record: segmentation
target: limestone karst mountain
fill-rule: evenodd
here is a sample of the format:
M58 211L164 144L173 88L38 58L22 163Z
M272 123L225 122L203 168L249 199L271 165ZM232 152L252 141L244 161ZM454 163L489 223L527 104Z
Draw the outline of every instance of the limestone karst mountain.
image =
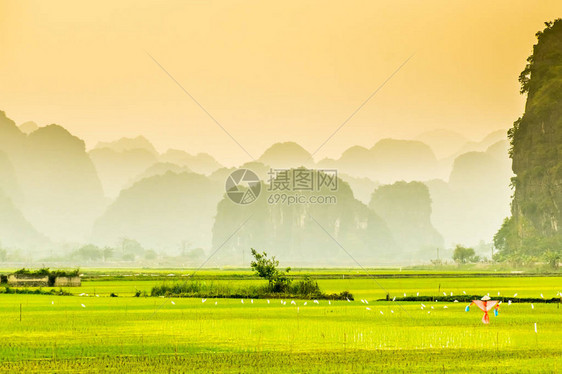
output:
M187 172L177 173L169 171L164 174L150 177L141 180L119 194L118 198L114 201L95 223L92 236L92 241L101 245L114 245L124 238L136 239L143 247L150 248L171 252L177 251L183 242L188 242L191 247L210 248L211 240L211 231L218 201L222 198L224 187L202 175Z
M314 163L311 154L297 143L291 142L287 142L283 143L277 143L268 148L257 161L274 168L293 168L302 166L311 167Z
M401 247L400 257L420 258L429 259L435 252L435 248L444 248L444 241L442 236L434 227L431 222L431 200L428 188L420 182L397 182L390 185L384 185L377 188L372 195L369 207L386 222L395 242Z
M171 149L160 155L159 159L161 162L170 163L186 167L196 173L207 175L209 175L218 169L222 167L212 156L206 153L199 153L196 155L192 155L184 151Z
M410 181L427 179L439 177L441 173L438 162L431 148L420 141L393 139L382 139L369 149L359 146L353 146L346 150L338 160L325 159L319 162L319 166L336 168L342 173L355 177L365 177L381 183L392 183L402 180Z
M225 197L219 203L215 222L213 228L213 248L222 248L213 260L214 264L243 264L247 259L247 251L248 247L265 248L283 262L305 265L323 264L328 265L341 265L355 263L349 254L366 265L395 260L394 254L396 246L384 221L364 204L354 198L349 185L340 179L337 191L326 189L314 192L302 192L302 196L320 195L337 197L337 204L296 204L276 203L270 197L275 196L275 191L269 193L267 183L262 184L264 195L251 205L237 205ZM235 231L237 236L232 240L224 241Z
M28 135L33 132L37 130L39 127L35 122L31 121L26 121L28 122L22 123L19 127L20 131Z
M516 175L512 182L515 188L512 204L511 218L505 222L495 239L495 243L500 249L500 258L519 262L530 259L548 262L553 268L557 268L562 254L562 187L562 18L552 22L547 22L545 29L537 34L538 42L533 49L533 53L527 60L528 64L520 75L521 92L527 94L527 98L524 115L515 122L509 133L512 147L510 151L513 162L513 171Z
M15 204L19 205L23 204L23 196L16 172L7 154L1 151L0 152L0 189L6 197L12 200Z
M138 136L134 138L129 138L125 137L114 141L108 142L98 142L94 149L102 149L107 148L112 150L116 152L122 152L134 150L138 149L142 149L154 155L158 155L157 151L153 145L149 140L142 136Z
M494 147L491 152L469 152L456 158L448 183L441 180L433 180L425 182L429 189L432 202L432 221L437 230L444 236L447 247L460 242L466 245L476 245L481 240L490 242L498 226L509 211L510 181L511 174L510 165L503 159L498 159Z
M125 186L127 186L131 180L159 161L156 155L145 149L134 149L121 151L117 151L109 148L97 148L89 151L89 156L94 164L100 179L102 183L105 194L111 198L115 198Z
M5 194L0 189L0 244L2 248L17 249L24 249L30 251L30 253L42 253L50 244L46 237L37 232L33 226L27 221L21 212Z
M85 145L82 140L72 135L59 125L50 125L41 128L30 134L26 140L26 148L25 163L17 169L25 201L22 210L27 218L39 231L56 240L83 240L89 232L94 219L102 212L105 204L102 187L93 165L85 150Z
M467 138L456 132L443 129L436 130L425 132L417 136L415 139L428 145L434 152L438 159L442 159L450 156L456 153L470 141Z

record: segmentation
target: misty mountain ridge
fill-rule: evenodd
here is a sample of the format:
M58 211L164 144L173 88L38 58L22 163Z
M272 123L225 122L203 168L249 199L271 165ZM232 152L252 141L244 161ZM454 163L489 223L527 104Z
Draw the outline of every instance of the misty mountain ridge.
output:
M203 153L193 155L181 150L169 150L160 155L145 137L125 138L112 142L101 142L87 153L83 141L73 136L62 127L54 125L38 128L26 135L0 111L0 187L7 198L16 203L24 219L56 243L71 241L113 246L124 238L134 239L147 248L171 252L187 244L210 251L219 233L224 233L224 219L235 220L238 214L220 212L225 205L224 184L227 176L236 169L223 167L210 155ZM483 156L460 155L449 170L445 170L430 146L419 140L382 139L370 148L355 146L345 151L339 159L325 159L315 163L309 151L294 142L277 143L268 148L257 161L241 165L256 172L265 183L272 168L299 168L336 169L341 183L342 205L314 209L332 219L326 222L335 235L342 235L367 258L370 252L358 244L367 222L378 222L374 227L382 241L374 240L372 256L393 260L392 254L403 253L408 258L428 259L431 254L423 249L450 245L454 243L475 244L482 240L489 242L497 221L501 221L510 205L504 206L509 197L509 170L506 143L499 135L493 133L477 144ZM257 227L268 232L263 226L264 222L277 227L286 227L284 232L313 245L306 237L306 230L312 230L311 222L289 227L284 223L288 213L298 222L306 219L307 208L300 207L284 208L258 205L263 222ZM411 182L422 181L429 187L426 193L421 187L411 189L412 196L418 196L420 203L403 203L399 193L382 193L402 188L401 181ZM300 243L287 243L277 235L274 241L263 239L263 245L269 243L280 251L287 244L287 252L282 257L306 256ZM415 217L420 214L418 221L401 229L389 211ZM448 136L460 144L463 137L437 131L424 137ZM232 242L240 246L251 244L251 235ZM373 194L380 190L379 196L388 196L374 205L370 205ZM457 228L472 225L473 229L467 236ZM16 248L13 240L3 240ZM480 209L468 209L471 203ZM482 174L488 179L481 184ZM40 181L41 189L33 181ZM387 243L385 250L379 243ZM404 237L415 238L405 242Z

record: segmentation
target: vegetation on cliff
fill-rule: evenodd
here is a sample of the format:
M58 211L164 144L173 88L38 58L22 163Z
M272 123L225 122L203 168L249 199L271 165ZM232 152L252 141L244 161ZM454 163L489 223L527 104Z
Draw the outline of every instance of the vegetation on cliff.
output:
M538 43L534 46L532 55L527 59L528 63L519 78L521 85L521 93L527 93L527 100L524 115L516 121L508 133L511 142L510 155L513 161L513 170L516 175L512 180L514 195L512 203L512 217L506 220L495 237L495 245L499 250L498 259L522 263L545 261L557 268L562 251L562 236L559 229L562 223L562 40L562 18L552 22L547 22L544 30L537 33Z

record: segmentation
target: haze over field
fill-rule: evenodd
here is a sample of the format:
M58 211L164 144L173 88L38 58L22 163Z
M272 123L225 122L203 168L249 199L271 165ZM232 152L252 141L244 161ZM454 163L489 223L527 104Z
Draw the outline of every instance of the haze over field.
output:
M481 257L491 257L493 238L510 212L512 171L507 133L525 109L517 78L522 69L531 74L533 36L562 6L559 2L541 1L530 7L527 1L463 2L432 0L425 2L407 1L392 5L365 0L346 5L328 0L320 6L296 1L253 3L150 2L142 3L102 1L91 7L69 2L1 2L0 7L0 37L3 53L0 75L0 185L0 261L149 262L165 261L196 266L216 249L221 249L208 265L245 264L249 246L262 248L295 265L345 265L352 259L341 251L347 249L365 264L416 263L449 257L455 244L473 246ZM337 188L301 193L308 200L315 193L328 200L321 203L278 204L270 183L282 183L283 176L272 176L271 169L288 169L290 174L301 173L302 167L317 171L322 179L337 170ZM253 204L236 205L225 191L225 181L236 168L250 168L260 177L261 194ZM521 214L538 219L533 209L547 201L541 198L531 204L516 202ZM556 207L550 215L539 215L557 231ZM557 85L545 79L536 84ZM553 93L551 107L558 105Z
M220 246L224 247L213 260L213 264L244 264L247 248L254 246L267 249L285 261L310 265L342 264L350 261L332 240L337 240L365 263L423 262L435 258L437 249L451 248L456 243L471 245L489 243L503 220L509 213L509 191L510 164L507 152L506 130L493 132L480 141L459 143L456 149L438 159L430 146L420 140L383 139L369 148L353 146L336 159L324 159L316 164L308 151L292 142L274 144L256 161L239 166L255 171L262 181L263 194L253 205L235 205L225 194L225 180L234 169L224 167L209 154L192 155L182 150L169 150L160 154L148 139L141 136L100 143L88 151L83 141L56 124L42 127L23 124L19 127L2 112L0 120L0 169L4 218L0 223L3 246L13 250L22 249L27 257L57 259L89 243L102 247L112 247L125 253L126 242L133 245L128 260L143 260L146 252L164 255L196 254L198 258ZM271 205L267 200L272 168L298 168L303 166L315 170L337 170L339 182L338 189L320 191L322 196L336 196L337 204ZM443 130L419 135L428 143L438 144L441 137L463 137L452 132ZM250 212L252 217L229 243L223 243L247 217ZM326 235L315 220L334 237Z

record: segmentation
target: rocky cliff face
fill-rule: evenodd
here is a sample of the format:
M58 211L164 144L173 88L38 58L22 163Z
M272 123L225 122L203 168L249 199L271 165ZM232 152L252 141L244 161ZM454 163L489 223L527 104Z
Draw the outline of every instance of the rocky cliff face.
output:
M537 33L538 43L534 46L533 55L529 57L527 66L521 74L522 92L528 94L524 115L517 121L509 132L512 144L511 155L513 162L515 192L512 207L512 222L521 243L529 236L548 237L559 234L562 227L562 61L562 19L548 24L544 31Z

